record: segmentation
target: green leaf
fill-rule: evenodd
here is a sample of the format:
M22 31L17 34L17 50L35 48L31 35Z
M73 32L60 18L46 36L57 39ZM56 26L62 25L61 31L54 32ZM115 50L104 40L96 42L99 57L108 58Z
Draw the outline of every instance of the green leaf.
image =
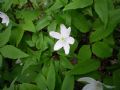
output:
M35 80L35 82L36 82L38 87L42 90L46 90L47 88L46 80L44 76L43 76L40 72Z
M62 67L68 69L72 69L73 67L73 66L67 58L63 56L61 56L60 59L60 63Z
M100 18L104 23L106 27L108 20L108 5L107 0L95 0L95 10L98 15L99 15Z
M106 58L111 56L112 54L112 49L109 45L104 42L97 42L93 44L92 47L92 52L97 56L102 58Z
M36 30L35 26L32 21L28 20L26 20L25 23L21 24L22 29L28 31L32 32L36 32Z
M92 5L93 1L94 0L73 0L73 1L69 3L69 4L65 6L64 11L67 10L73 9L84 8L88 6Z
M49 90L54 90L55 88L55 69L53 63L51 62L48 73L47 79L47 83ZM52 80L52 84L51 82Z
M19 90L39 90L39 89L36 85L27 83L23 83L18 86L20 86Z
M0 34L0 47L1 47L6 44L9 40L11 33L11 28L9 26L6 30L1 33Z
M74 88L74 76L66 75L63 82L61 90L73 90Z
M90 42L93 42L98 41L105 38L111 34L116 26L117 26L118 23L120 23L120 9L115 9L117 10L113 10L109 13L110 17L108 23L108 25L105 29L103 24L102 26L102 23L98 25L98 23L96 27L98 27L94 29L97 30L93 32L90 36Z
M100 62L98 60L94 59L88 59L90 60L86 60L82 62L81 62L74 66L74 68L68 73L71 74L75 75L82 74L86 74L96 70L100 67Z
M116 25L120 23L120 9L113 9L115 10L111 10L110 13L110 20L108 21L112 22L109 24L112 25L114 27L118 26Z
M108 8L111 10L115 9L114 8L113 0L106 0L108 4Z
M119 69L115 71L114 70L113 77L113 82L115 86L115 89L113 90L119 90L120 88L120 69Z
M24 30L19 27L12 29L10 40L10 42L16 45L17 47L20 42L23 36L24 32Z
M48 31L50 32L51 31L55 31L57 26L57 25L56 21L54 21L48 25Z
M0 67L1 69L3 59L2 58L1 54L0 56Z
M18 72L19 76L18 81L21 82L25 82L29 83L30 82L34 82L35 79L38 73L36 72L39 72L39 67L35 67L35 65L31 65L30 67L26 69L23 73L20 72L19 74ZM20 71L21 71L21 70L20 69ZM17 75L18 74L16 74L16 75Z
M75 27L81 32L84 33L88 32L90 27L89 28L89 24L86 18L82 15L76 12L72 12L73 14L72 15L72 19L73 21L72 22ZM76 18L76 16L77 16L77 17Z
M15 13L17 18L21 18L25 20L26 21L32 21L38 18L40 14L39 10L25 9L23 9L19 11L15 11L17 12Z
M15 59L28 57L28 54L25 53L19 49L11 45L6 45L1 48L0 49L1 54L5 57L8 58Z
M6 87L2 90L16 90L17 89L17 85L16 87L15 82L17 78L15 78L10 85L10 87L8 88Z
M35 58L31 57L29 58L27 58L24 63L23 70L22 68L22 73L32 65L34 65L38 62L37 61Z
M111 35L109 36L104 39L103 38L103 42L104 42L112 47L115 45L115 41L113 35Z
M2 4L2 8L6 11L11 8L11 6L14 1L15 0L4 0L4 3Z
M19 0L19 3L20 7L21 7L27 3L27 0Z
M39 31L45 27L50 24L51 17L48 16L44 18L43 19L38 21L36 27L37 31Z
M78 54L78 58L81 60L85 60L90 59L92 55L90 47L90 45L83 45L80 49Z
M56 0L54 4L52 4L54 5L50 7L47 11L48 12L54 11L61 8L62 7L69 1L67 0Z

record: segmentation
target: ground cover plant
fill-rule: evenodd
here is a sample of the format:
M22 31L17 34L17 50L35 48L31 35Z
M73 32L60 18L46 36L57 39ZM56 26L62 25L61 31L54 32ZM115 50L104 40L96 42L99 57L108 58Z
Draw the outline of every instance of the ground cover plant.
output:
M0 0L0 90L120 90L120 25L120 0Z

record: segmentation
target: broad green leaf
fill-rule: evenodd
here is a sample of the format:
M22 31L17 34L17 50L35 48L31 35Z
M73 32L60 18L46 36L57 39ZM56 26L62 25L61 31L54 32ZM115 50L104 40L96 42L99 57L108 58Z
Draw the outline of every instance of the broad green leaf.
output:
M86 60L91 58L92 54L91 52L90 45L83 45L80 49L78 55L79 60L80 58L80 62L82 60Z
M69 11L64 13L63 13L61 17L64 19L66 25L71 26L72 17L71 14L73 12Z
M54 4L52 4L54 5L50 7L47 11L48 12L49 12L59 9L65 5L66 3L67 5L68 0L56 0Z
M23 36L24 32L24 30L19 27L12 29L11 33L10 42L16 45L17 47L20 42Z
M96 28L96 31L92 32L92 34L90 36L90 42L95 42L105 38L110 35L113 31L115 27L117 24L115 25L114 23L114 26L112 20L110 23L109 21L107 28L105 30L104 26L101 25L100 27Z
M61 56L60 59L60 63L62 67L68 69L72 69L73 67L73 66L67 58L63 56Z
M36 47L37 49L41 49L41 51L43 51L47 49L47 48L51 46L52 48L53 46L53 41L48 37L43 35L43 33L41 33L40 32L39 37L36 42Z
M39 38L37 34L33 34L32 36L32 40L35 44L38 38Z
M75 75L82 74L86 74L96 70L100 67L100 62L98 60L94 59L90 59L86 60L75 65L74 68L68 73L71 74Z
M62 87L61 90L73 90L74 88L74 76L66 75L63 81Z
M36 27L37 31L39 31L46 27L46 26L50 24L51 17L48 16L44 18L43 19L38 21Z
M26 31L35 32L36 32L36 30L35 26L32 21L28 20L26 20L24 24L21 25L22 29Z
M36 42L36 48L41 49L43 49L44 45L44 37L42 32L41 34L40 32L39 37Z
M21 18L25 20L26 21L32 21L38 18L40 14L39 10L25 9L24 9L20 11L16 11L16 13L15 13L17 18Z
M71 12L73 13L72 16L73 18L72 19L73 21L72 22L75 27L81 32L84 33L88 32L90 27L89 28L89 24L86 18L82 15L76 12ZM77 16L77 17L76 18L76 16Z
M48 31L50 32L51 31L55 31L57 26L57 25L56 21L54 21L48 25Z
M92 5L93 1L94 0L73 0L73 1L69 3L69 4L65 6L64 11L67 10L73 9L84 8L88 6Z
M92 52L97 56L102 58L106 58L111 56L112 54L112 49L109 45L104 42L97 42L93 44L92 47Z
M119 90L120 88L120 69L119 69L115 71L114 70L113 77L113 82L115 86L115 89L113 90Z
M106 27L108 20L108 5L107 0L95 0L95 10L98 15L99 15L100 18L104 23Z
M47 79L47 83L49 90L54 90L55 88L55 79L56 81L55 76L55 68L53 64L53 62L51 62L48 73ZM52 80L52 84L51 82Z
M117 10L113 10L109 13L110 17L108 22L108 26L105 28L104 29L104 25L100 24L102 25L98 25L98 27L94 30L97 30L93 32L90 36L90 42L93 42L98 41L105 38L110 35L113 31L114 29L117 25L118 24L120 23L120 9L115 9Z
M6 30L0 33L0 47L1 47L6 44L9 40L11 33L11 28L9 26Z
M0 67L1 69L3 59L2 58L1 54L0 56Z
M115 9L114 8L113 0L106 0L108 4L108 8L111 10Z
M0 49L1 54L5 57L8 58L15 59L28 57L28 54L25 53L19 49L11 45L6 45L1 48Z
M111 21L110 25L112 25L114 27L118 26L116 25L120 23L120 9L113 9L115 10L111 10L109 16L110 14L110 20L108 21Z
M19 0L19 3L20 7L21 7L27 3L27 0Z
M22 68L22 73L28 68L32 65L34 65L38 62L37 61L35 58L29 57L31 58L27 58L24 63L23 70Z
M109 36L104 39L103 38L103 42L104 42L109 45L113 47L115 45L115 41L113 35L111 35Z
M23 83L18 86L20 87L19 90L40 90L36 85L27 83Z
M36 82L38 87L42 90L46 90L47 88L46 80L44 76L40 73L39 73L35 80L35 82Z
M6 11L11 8L11 6L14 1L15 0L4 0L4 3L2 4L2 8Z
M38 74L37 71L38 73L40 68L39 67L35 67L35 65L31 65L31 66L27 68L24 72L19 74L18 72L19 76L18 81L23 83L26 82L26 83L33 82ZM20 69L20 71L21 71L21 70Z

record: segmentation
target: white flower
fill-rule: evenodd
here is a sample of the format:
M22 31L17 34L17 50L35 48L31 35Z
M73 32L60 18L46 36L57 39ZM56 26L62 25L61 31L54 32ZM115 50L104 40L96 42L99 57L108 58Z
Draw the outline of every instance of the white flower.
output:
M94 80L93 78L88 77L84 77L79 79L78 80L78 81L87 82L88 84L84 86L82 90L103 90L103 87L110 88L111 89L115 87L113 86L106 85L104 84L99 81Z
M54 46L54 51L56 51L62 48L62 46L65 52L65 54L69 54L70 46L70 44L73 44L75 40L74 39L74 38L70 36L71 28L69 27L70 28L66 28L64 24L61 24L60 27L60 33L52 31L49 33L51 37L56 38L54 39L58 39L58 40Z
M5 13L1 12L0 13L0 18L2 18L2 22L0 23L6 24L7 27L9 23L9 18Z

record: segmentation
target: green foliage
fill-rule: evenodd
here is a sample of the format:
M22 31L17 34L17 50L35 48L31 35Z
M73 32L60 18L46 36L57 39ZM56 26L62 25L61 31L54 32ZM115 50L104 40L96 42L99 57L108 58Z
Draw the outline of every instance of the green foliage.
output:
M6 30L1 33L0 34L0 47L4 46L9 40L11 33L11 32L10 28L7 28Z
M113 81L115 86L116 86L115 90L119 90L120 88L120 80L119 82L120 78L120 69L115 71L114 70L113 77Z
M109 13L108 9L108 5L107 0L96 0L95 3L95 10L97 14L98 14L100 18L104 23L106 25L107 25L108 19L108 13Z
M78 58L81 60L86 60L91 58L92 54L90 47L90 45L83 45L80 49L78 54Z
M38 90L40 89L36 87L38 86L32 84L24 83L19 85L20 89L21 90Z
M93 44L92 47L92 52L97 56L102 58L106 58L111 56L112 54L112 49L109 45L104 42L97 42Z
M27 57L29 56L27 54L23 52L19 49L11 45L5 45L4 47L0 48L0 51L3 56L7 58L15 59Z
M75 65L73 69L68 73L77 75L78 73L78 75L81 74L85 74L89 73L98 69L100 65L100 62L98 60L94 59L90 59L86 60L77 64L78 65ZM86 66L87 65L89 66Z
M67 90L65 89L73 90L74 86L73 87L74 83L74 77L72 76L66 75L63 82L61 90ZM69 86L69 87L68 88L68 86Z
M51 62L48 73L47 80L48 89L50 90L54 90L55 88L55 69L53 63ZM51 82L52 80L52 84Z
M2 65L2 56L0 54L0 68Z
M90 27L89 28L89 23L88 22L84 16L76 12L71 12L75 14L71 15L73 16L73 22L72 22L75 27L79 30L81 30L79 31L85 33L89 31ZM77 14L77 18L76 16Z
M73 0L72 2L65 6L64 10L67 10L80 8L84 8L92 4L93 2L93 0Z
M10 21L8 27L1 21L3 20L0 15L0 90L61 90L76 90L76 87L80 87L80 90L84 85L82 84L78 85L77 79L81 77L91 77L97 80L103 81L106 84L113 86L115 86L114 90L119 90L120 88L120 35L120 26L119 28L120 20L120 4L119 0L0 0L0 12L4 12L8 16ZM67 28L71 26L71 31L70 36L75 39L75 43L72 45L70 45L70 52L67 56L62 49L58 51L54 51L54 47L56 40L50 37L50 31L60 32L60 24L64 24Z

